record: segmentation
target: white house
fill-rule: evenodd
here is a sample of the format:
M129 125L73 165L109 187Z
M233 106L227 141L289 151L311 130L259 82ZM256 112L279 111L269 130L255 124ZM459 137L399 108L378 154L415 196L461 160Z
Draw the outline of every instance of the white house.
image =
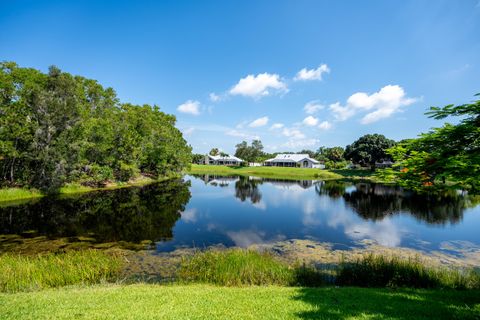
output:
M264 163L265 166L293 167L310 168L317 168L324 169L324 165L318 161L314 159L310 158L308 154L278 154L275 158L266 160Z
M206 155L204 160L206 165L222 165L237 166L241 165L241 163L245 161L237 157L229 155L220 155L214 156L210 155Z

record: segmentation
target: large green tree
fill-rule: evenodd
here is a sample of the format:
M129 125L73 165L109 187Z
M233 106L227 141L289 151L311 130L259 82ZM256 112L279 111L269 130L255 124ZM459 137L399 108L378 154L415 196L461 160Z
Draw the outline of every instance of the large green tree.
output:
M431 107L427 115L432 118L439 120L451 117L459 118L456 124L446 123L441 127L432 129L427 133L421 134L418 138L405 141L388 151L396 162L397 171L387 170L400 184L415 189L443 185L449 182L457 186L479 192L480 188L480 99L470 103L459 105L448 105L444 107Z
M395 141L388 139L383 135L379 134L368 134L361 137L352 144L347 146L345 152L345 158L355 163L365 166L369 165L373 170L375 167L375 163L383 160L387 160L392 159L390 155L386 153L386 150L394 146L395 145Z
M141 172L153 176L161 176L179 172L191 163L191 149L186 143L181 133L175 126L176 118L161 112L158 107L146 105L140 106L120 103L113 89L103 87L95 81L63 72L55 67L51 67L46 75L34 69L22 68L11 62L2 62L0 68L0 184L36 187L46 191L55 191L64 183L73 181L89 184L96 184L111 180L128 180Z
M236 145L236 149L235 156L244 160L248 162L253 162L258 161L262 158L263 154L263 145L261 141L259 140L253 140L250 147L246 141L242 141L242 142Z

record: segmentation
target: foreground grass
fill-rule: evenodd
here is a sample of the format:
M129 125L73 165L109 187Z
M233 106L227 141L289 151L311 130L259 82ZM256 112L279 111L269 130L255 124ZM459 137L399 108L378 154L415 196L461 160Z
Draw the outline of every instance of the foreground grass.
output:
M66 253L31 256L25 256L9 254L0 255L0 292L12 292L36 290L75 284L94 284L114 279L121 265L119 257L97 250L85 250L83 251L70 251Z
M464 291L438 290L341 288L328 287L324 288L260 287L219 287L207 285L177 285L167 286L138 284L136 285L104 285L89 287L75 287L26 293L0 294L0 314L2 319L198 319L477 319L480 315L480 291Z
M234 167L210 165L199 165L193 164L188 172L192 174L205 174L228 175L236 175L255 176L267 178L288 179L296 180L297 179L320 179L324 180L343 179L374 179L372 171L362 170L332 170L334 171L320 169L306 168L271 167Z

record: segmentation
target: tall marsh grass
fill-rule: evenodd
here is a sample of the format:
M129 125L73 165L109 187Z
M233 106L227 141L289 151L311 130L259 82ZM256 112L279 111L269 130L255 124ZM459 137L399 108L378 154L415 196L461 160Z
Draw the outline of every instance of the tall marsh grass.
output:
M121 261L118 257L96 250L86 250L82 251L71 251L66 253L31 256L23 256L11 254L6 254L0 255L0 292L8 292L29 291L76 284L93 284L113 280L121 267Z
M372 287L402 287L425 288L477 289L480 289L480 274L473 270L455 270L447 268L433 267L427 266L418 259L403 259L396 257L389 257L371 254L352 262L343 262L339 265L337 273L336 282L338 285L349 286Z
M291 284L293 280L293 276L292 272L288 266L274 259L271 255L250 250L235 249L225 250L226 251L209 250L202 252L200 251L191 257L185 258L178 273L178 277L180 281L190 282L209 283L225 286L266 285L287 285Z
M323 270L303 265L288 266L271 255L250 250L237 249L221 250L215 250L199 251L191 257L184 259L177 275L179 281L184 282L209 283L225 286L270 285L316 287L329 284L335 284L343 286L378 287L442 288L459 289L480 289L480 274L472 270L455 270L444 268L426 266L419 259L405 259L375 255L367 255L353 262L342 262L338 266Z

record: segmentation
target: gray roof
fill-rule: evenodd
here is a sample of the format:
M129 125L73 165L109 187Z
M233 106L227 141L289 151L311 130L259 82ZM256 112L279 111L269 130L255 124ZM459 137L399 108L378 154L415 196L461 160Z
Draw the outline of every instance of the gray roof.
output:
M312 158L310 158L308 154L277 154L275 158L266 160L265 162L296 162L296 163L300 162L304 160L308 160L316 164L320 162Z
M217 155L219 156L206 155L211 159L217 161L236 161L241 162L245 161L237 157L229 155L223 156Z

